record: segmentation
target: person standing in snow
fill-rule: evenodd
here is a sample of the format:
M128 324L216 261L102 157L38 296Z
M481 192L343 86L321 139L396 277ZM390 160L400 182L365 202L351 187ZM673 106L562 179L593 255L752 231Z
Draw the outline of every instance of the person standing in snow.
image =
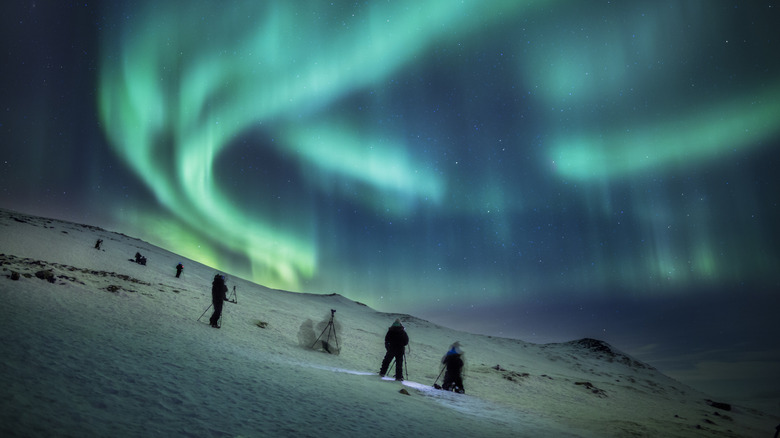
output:
M408 336L404 328L399 319L396 319L389 329L385 337L385 343L386 353L381 365L379 373L381 377L385 376L391 361L395 359L396 368L395 379L399 381L403 381L403 370L404 350L409 341Z
M176 269L176 278L179 278L181 273L183 269L183 265L181 262L177 264Z
M445 371L442 389L448 391L453 391L461 394L465 392L463 384L462 375L464 364L462 357L462 351L459 342L456 342L451 345L449 350L442 359L441 363L445 366Z
M97 239L96 243L94 247L96 249L100 250L100 247L103 241L102 239Z
M227 301L226 293L228 289L225 283L225 276L218 273L216 274L212 283L212 303L214 308L214 312L210 318L210 325L215 328L220 328L218 323L221 317L222 310L224 301Z

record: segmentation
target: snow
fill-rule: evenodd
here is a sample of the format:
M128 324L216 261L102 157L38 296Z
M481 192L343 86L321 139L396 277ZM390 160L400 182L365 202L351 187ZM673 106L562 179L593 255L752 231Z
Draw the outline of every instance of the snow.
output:
M236 287L237 303L226 303L221 330L208 325L210 298L210 284L216 270L130 237L97 228L0 210L0 292L4 305L0 332L3 348L0 373L0 436L145 436L242 437L288 436L305 437L341 436L620 437L624 436L683 437L771 436L779 419L749 408L733 405L729 411L712 406L708 397L596 340L543 345L454 331L408 315L381 313L339 295L298 294L266 288L226 274L228 288ZM384 353L383 336L396 317L401 319L411 339L407 360L407 381L398 382L376 375ZM464 395L433 389L442 356L453 341L460 341L467 364ZM339 345L339 355L310 348L311 337L320 335L332 314L337 337L327 342ZM54 273L54 283L37 278L34 273L47 269ZM149 259L145 267L129 261L137 251ZM175 278L175 265L184 262L182 278ZM103 239L102 250L93 248L97 238ZM22 275L13 281L12 271Z

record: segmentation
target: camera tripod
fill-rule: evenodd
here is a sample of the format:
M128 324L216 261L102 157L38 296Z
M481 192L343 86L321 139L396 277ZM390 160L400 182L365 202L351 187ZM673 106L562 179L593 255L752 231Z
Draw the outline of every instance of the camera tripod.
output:
M311 346L312 350L317 343L322 338L326 331L328 332L324 340L321 341L323 349L328 353L333 354L330 349L330 345L329 343L331 335L333 336L335 342L336 350L337 355L339 351L339 346L334 325L334 317L336 310L331 308L331 315L330 319L328 323L319 336L314 342Z

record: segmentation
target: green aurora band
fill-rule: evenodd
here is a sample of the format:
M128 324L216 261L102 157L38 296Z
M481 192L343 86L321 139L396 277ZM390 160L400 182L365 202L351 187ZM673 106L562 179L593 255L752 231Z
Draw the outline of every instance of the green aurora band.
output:
M650 169L665 168L672 166L684 167L691 161L701 161L721 159L735 149L756 147L780 132L780 87L776 86L774 90L756 92L748 97L717 105L711 108L694 108L689 112L652 124L606 134L585 132L572 139L560 139L552 149L552 157L562 175L580 180L621 177Z
M171 243L193 241L202 235L211 236L235 252L245 254L252 264L251 278L269 286L296 290L300 276L311 277L316 273L317 257L311 229L287 229L284 225L259 221L246 215L223 194L212 170L215 159L233 138L255 125L271 123L284 139L278 146L329 173L355 179L411 203L418 197L440 202L446 187L440 177L413 166L406 157L404 146L373 139L368 145L351 134L355 127L335 128L335 122L316 112L345 94L385 78L453 29L467 30L470 24L484 24L484 18L519 12L524 7L513 1L483 2L399 2L370 8L368 17L346 17L350 24L330 42L324 38L332 23L326 21L318 34L317 23L302 22L298 11L308 11L314 17L327 14L328 3L316 2L248 2L225 11L220 4L187 2L186 7L170 2L150 7L126 29L116 47L107 46L100 77L100 115L113 146L154 192L159 202L196 233L190 237L158 233L153 240ZM219 267L217 255L200 247L194 255L187 250L184 254ZM321 127L299 134L301 121L314 119ZM161 218L137 218L150 231L158 228ZM433 18L437 26L428 25Z
M475 188L456 182L453 174L426 166L420 152L404 135L366 130L332 109L349 96L382 83L438 46L480 39L480 33L492 27L505 29L521 46L531 39L548 41L518 51L512 67L538 90L533 97L549 106L573 108L574 117L556 124L552 115L545 155L553 170L552 177L577 181L595 200L608 182L627 177L644 178L654 172L719 160L735 149L757 148L779 131L780 87L777 83L745 91L742 96L722 98L710 106L694 102L659 117L656 113L640 112L642 122L629 121L609 128L596 126L586 102L636 80L616 72L631 63L631 48L610 44L617 36L593 23L587 44L575 36L547 34L530 39L516 22L525 19L554 22L554 1L380 1L351 11L325 2L251 1L225 6L216 2L159 2L127 17L125 28L105 44L99 79L99 104L102 123L114 149L138 175L168 213L136 212L126 219L144 228L149 239L216 268L236 270L224 256L226 250L248 260L252 268L245 275L263 285L299 291L305 281L321 274L317 217L304 199L296 218L259 217L231 198L227 184L215 168L220 156L243 135L259 130L272 133L273 140L261 145L297 163L311 193L331 193L334 180L347 181L365 189L338 192L380 212L403 217L427 208L451 214L450 200L459 192L468 192L469 205L461 205L458 214L477 215L489 210L502 224L531 208L520 190L503 189L498 183ZM673 285L710 284L772 269L774 258L755 263L718 257L712 243L711 210L704 206L691 208L698 225L683 225L670 234L671 206L646 211L654 201L639 195L634 201L634 219L653 236L641 261L620 252L599 253L567 273L566 281L594 286L613 283L641 289L646 278L664 278ZM644 16L622 26L626 29L640 22L646 31L639 44L650 49L663 30ZM559 281L530 274L524 287L531 289ZM517 286L507 279L495 283L508 295ZM506 240L514 233L509 226L490 231ZM485 281L468 277L463 288L478 288ZM614 213L608 202L602 200L604 217ZM594 274L591 265L614 267ZM602 236L593 236L588 243L603 241ZM368 286L359 281L355 289Z

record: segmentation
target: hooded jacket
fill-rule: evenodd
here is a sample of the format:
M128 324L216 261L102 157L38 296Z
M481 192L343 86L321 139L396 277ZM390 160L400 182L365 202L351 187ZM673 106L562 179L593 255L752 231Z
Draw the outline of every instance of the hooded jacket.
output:
M385 337L385 344L386 350L403 350L406 345L408 344L409 340L408 336L399 320L396 320L389 329Z

